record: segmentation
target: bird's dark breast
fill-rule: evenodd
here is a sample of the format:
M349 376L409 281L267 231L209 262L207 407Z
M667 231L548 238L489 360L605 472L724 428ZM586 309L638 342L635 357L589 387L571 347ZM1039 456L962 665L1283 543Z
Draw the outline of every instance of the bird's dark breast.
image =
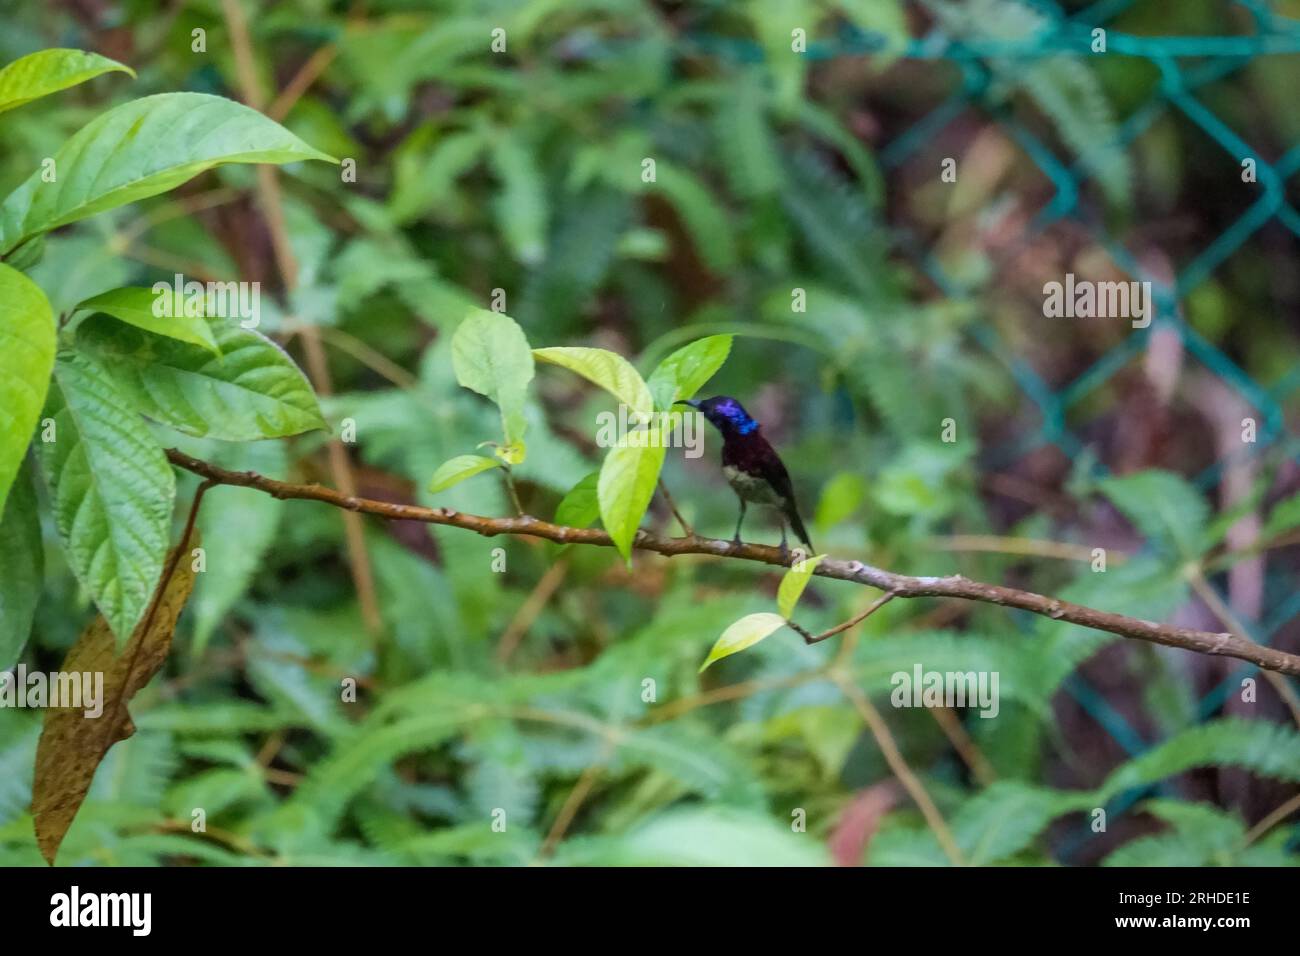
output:
M734 491L744 500L760 504L781 505L781 498L765 477L770 461L777 454L761 436L738 436L725 442L722 451L722 462L724 474Z

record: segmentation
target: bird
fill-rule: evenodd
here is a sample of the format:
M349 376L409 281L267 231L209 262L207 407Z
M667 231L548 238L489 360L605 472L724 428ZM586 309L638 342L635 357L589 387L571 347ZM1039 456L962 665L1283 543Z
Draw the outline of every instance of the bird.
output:
M718 429L723 438L721 458L724 474L740 501L740 512L733 541L738 546L741 542L740 534L748 503L774 507L781 519L781 552L787 554L786 522L792 527L795 533L811 553L815 551L800 517L790 476L779 456L761 432L760 426L735 398L722 395L700 400L692 399L676 401L674 405L687 405L702 413L706 419Z

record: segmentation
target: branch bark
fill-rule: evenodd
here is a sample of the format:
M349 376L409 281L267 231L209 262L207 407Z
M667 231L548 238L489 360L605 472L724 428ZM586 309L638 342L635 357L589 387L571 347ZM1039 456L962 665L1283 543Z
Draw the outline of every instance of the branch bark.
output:
M912 576L899 574L853 560L826 559L817 564L815 575L870 586L902 598L932 597L961 599L1020 609L1056 620L1139 640L1211 655L1233 657L1282 674L1300 677L1300 657L1226 633L1200 631L1099 610L1027 591L970 580L962 576ZM602 530L560 526L528 515L495 518L469 514L446 508L430 508L365 499L316 484L298 484L272 479L254 472L232 472L170 448L167 453L173 464L216 483L253 488L281 499L315 500L346 510L393 520L409 520L461 528L489 537L505 534L532 536L564 544L614 547L610 537ZM698 554L786 567L793 558L774 547L693 536L668 539L640 529L634 540L634 548L667 556Z

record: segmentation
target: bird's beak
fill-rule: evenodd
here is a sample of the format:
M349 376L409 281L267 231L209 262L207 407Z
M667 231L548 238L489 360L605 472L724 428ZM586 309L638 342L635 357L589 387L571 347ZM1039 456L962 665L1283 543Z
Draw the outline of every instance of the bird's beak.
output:
M679 400L673 403L675 405L686 405L698 409L700 405L700 400Z

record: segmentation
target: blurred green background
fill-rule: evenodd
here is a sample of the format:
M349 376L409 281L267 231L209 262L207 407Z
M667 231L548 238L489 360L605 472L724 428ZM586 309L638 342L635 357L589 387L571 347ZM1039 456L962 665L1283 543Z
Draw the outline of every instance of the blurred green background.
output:
M355 161L355 182L322 163L280 171L281 212L296 270L286 282L251 167L219 167L170 194L52 234L34 275L59 311L106 289L172 277L260 281L264 324L310 374L336 430L356 425L345 464L361 495L506 515L510 503L492 474L431 497L423 491L436 466L495 434L496 409L455 384L448 335L468 309L499 294L534 346L593 344L628 355L645 374L670 350L706 333L737 333L730 360L704 391L740 397L785 457L819 548L906 573L966 575L1299 651L1300 273L1298 269L1300 2L805 2L367 2L56 2L9 4L0 28L0 60L54 45L95 50L134 67L0 117L0 183L7 192L106 104L157 92L192 89L250 100L317 148ZM372 521L352 549L338 510L222 486L208 494L200 522L209 559L166 669L132 706L139 734L110 753L60 854L60 864L947 864L953 860L883 754L896 748L950 828L958 859L971 864L1294 864L1299 859L1300 709L1295 680L1269 682L1251 665L1149 646L988 606L896 600L846 637L809 648L789 629L697 676L705 652L734 618L773 608L779 573L745 563L638 555L630 571L613 552ZM613 403L571 375L540 368L530 409L529 458L518 470L524 507L542 518L600 461L595 416ZM0 709L0 864L40 864L27 807L39 714ZM233 446L158 429L167 444L230 467L338 485L323 437ZM1043 284L1077 277L1155 282L1157 321L1045 318ZM890 676L924 669L999 672L1000 714L889 707ZM664 480L699 531L728 538L736 511L710 434L699 462L671 450ZM55 669L93 611L53 547L28 665ZM815 579L799 608L802 626L820 631L864 609L873 591ZM248 20L247 60L232 40L231 10ZM775 544L776 529L751 515L746 538ZM678 533L660 501L646 521ZM357 703L340 702L340 681L358 681Z

